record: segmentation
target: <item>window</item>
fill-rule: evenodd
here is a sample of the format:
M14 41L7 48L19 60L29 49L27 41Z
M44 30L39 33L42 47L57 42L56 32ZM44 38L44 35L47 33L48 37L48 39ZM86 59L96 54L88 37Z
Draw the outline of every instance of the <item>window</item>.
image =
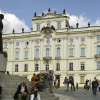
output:
M15 64L15 72L18 72L18 64Z
M29 44L29 42L27 40L25 43L25 46L28 46Z
M60 31L61 27L61 22L57 22L57 29L59 29Z
M35 58L39 58L39 48L35 48L35 55L34 53L35 57Z
M35 64L35 70L36 72L39 71L39 64Z
M7 42L5 42L3 46L4 49L8 48L7 47Z
M73 62L69 63L69 70L72 71L73 71L73 63L71 63Z
M18 49L16 49L15 54L15 60L19 60L20 50Z
M98 35L96 37L98 42L99 40L100 42L100 35Z
M100 55L100 45L98 45L96 49L96 54Z
M60 71L60 63L57 63L56 66L56 71Z
M28 72L28 64L25 64L24 67L24 72Z
M46 43L47 41L47 44L50 44L50 39L47 39Z
M97 61L97 70L100 70L100 61Z
M82 75L80 77L80 84L84 84L85 77L86 76Z
M25 49L24 54L25 52L24 56L24 59L28 59L28 49Z
M37 26L37 31L40 31L40 24L37 24L36 28Z
M46 48L46 57L50 57L50 48Z
M85 70L85 64L83 63L81 63L81 70Z
M61 57L60 54L60 47L58 47L56 53L57 51L56 57Z
M19 46L19 42L17 40L16 45L17 46Z
M81 56L84 57L85 57L85 48L81 48Z
M69 48L69 57L73 57L74 56L74 52L73 54L74 50L73 48Z
M70 38L70 43L73 43L73 38Z
M49 64L46 64L46 66L45 70L48 71L49 71Z

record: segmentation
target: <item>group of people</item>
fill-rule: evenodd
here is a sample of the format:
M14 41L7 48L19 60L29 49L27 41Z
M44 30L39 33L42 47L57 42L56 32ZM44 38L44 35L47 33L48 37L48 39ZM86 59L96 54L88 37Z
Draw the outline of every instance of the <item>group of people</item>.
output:
M66 88L67 92L69 89L69 85L71 85L71 90L72 90L76 91L75 90L74 80L72 76L70 76L69 79L66 77L64 79L63 83L67 89ZM78 88L78 83L77 85L77 90Z
M19 84L16 91L14 95L14 100L40 100L40 96L38 92L38 88L36 87L33 88L32 86L31 91L29 90L24 80L23 82Z
M84 88L88 90L91 89L92 89L93 95L96 95L98 89L99 92L100 90L100 83L98 79L97 80L95 76L93 81L87 79L85 83Z
M28 90L28 88L25 82L26 81L24 81L18 85L17 89L14 95L14 100L40 100L40 95L38 91L42 91L40 90L44 88L43 86L45 86L45 82L44 84L43 80L40 79L43 78L42 76L37 74L38 75L34 74L33 75L31 79L32 87L31 85L31 90ZM53 93L53 75L52 71L48 71L50 72L45 76L48 76L44 78L47 78L48 84L48 88L50 93ZM42 84L40 83L43 82Z

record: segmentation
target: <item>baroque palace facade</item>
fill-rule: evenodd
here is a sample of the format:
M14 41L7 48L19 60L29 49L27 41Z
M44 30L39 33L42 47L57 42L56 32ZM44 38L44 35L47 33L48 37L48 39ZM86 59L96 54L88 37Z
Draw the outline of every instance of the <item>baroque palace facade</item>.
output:
M68 76L73 76L74 80L80 84L84 83L86 79L91 79L91 80L96 76L99 80L100 78L100 27L98 26L92 26L88 23L89 24L85 27L78 27L78 23L76 24L76 28L70 27L69 22L69 16L66 15L65 10L64 10L62 14L57 14L56 12L52 12L51 13L50 8L46 14L42 13L42 15L41 16L37 16L35 12L33 17L32 20L32 31L30 32L24 32L24 29L22 29L22 33L15 33L13 29L13 32L9 34L3 34L3 47L4 51L6 51L8 55L7 70L11 74L18 75L26 77L30 80L33 73L47 72L49 70L53 70L55 78L60 80L62 86L63 82L65 76L70 77Z

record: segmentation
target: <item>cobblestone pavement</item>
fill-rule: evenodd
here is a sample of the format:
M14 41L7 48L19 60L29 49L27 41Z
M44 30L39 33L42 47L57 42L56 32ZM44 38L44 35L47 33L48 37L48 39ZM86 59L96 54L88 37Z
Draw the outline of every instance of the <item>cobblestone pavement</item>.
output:
M60 99L61 100L100 100L100 91L99 93L98 91L96 96L93 95L91 90L87 90L83 89L82 88L75 91L72 91L68 90L70 91L66 91L64 87L61 88L53 90L55 91L55 95L59 97Z

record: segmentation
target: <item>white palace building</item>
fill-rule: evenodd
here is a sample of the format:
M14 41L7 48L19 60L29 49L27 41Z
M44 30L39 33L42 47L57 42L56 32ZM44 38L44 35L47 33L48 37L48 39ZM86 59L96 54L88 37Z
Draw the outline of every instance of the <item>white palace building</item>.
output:
M70 77L68 76L73 76L74 80L80 84L84 83L86 79L90 79L92 80L96 76L99 80L100 78L100 27L98 26L91 26L89 22L86 27L79 27L79 23L76 23L76 28L71 27L69 24L69 16L67 16L65 10L60 14L53 12L52 13L49 8L47 13L42 13L41 17L36 15L38 14L34 13L34 17L32 19L32 28L31 32L24 32L24 29L22 29L22 33L16 33L13 29L13 32L9 34L3 34L3 47L4 51L6 51L8 55L7 69L6 70L11 74L27 77L29 80L33 74L34 73L46 72L49 70L53 70L55 78L60 80L60 84L62 85L65 76Z

